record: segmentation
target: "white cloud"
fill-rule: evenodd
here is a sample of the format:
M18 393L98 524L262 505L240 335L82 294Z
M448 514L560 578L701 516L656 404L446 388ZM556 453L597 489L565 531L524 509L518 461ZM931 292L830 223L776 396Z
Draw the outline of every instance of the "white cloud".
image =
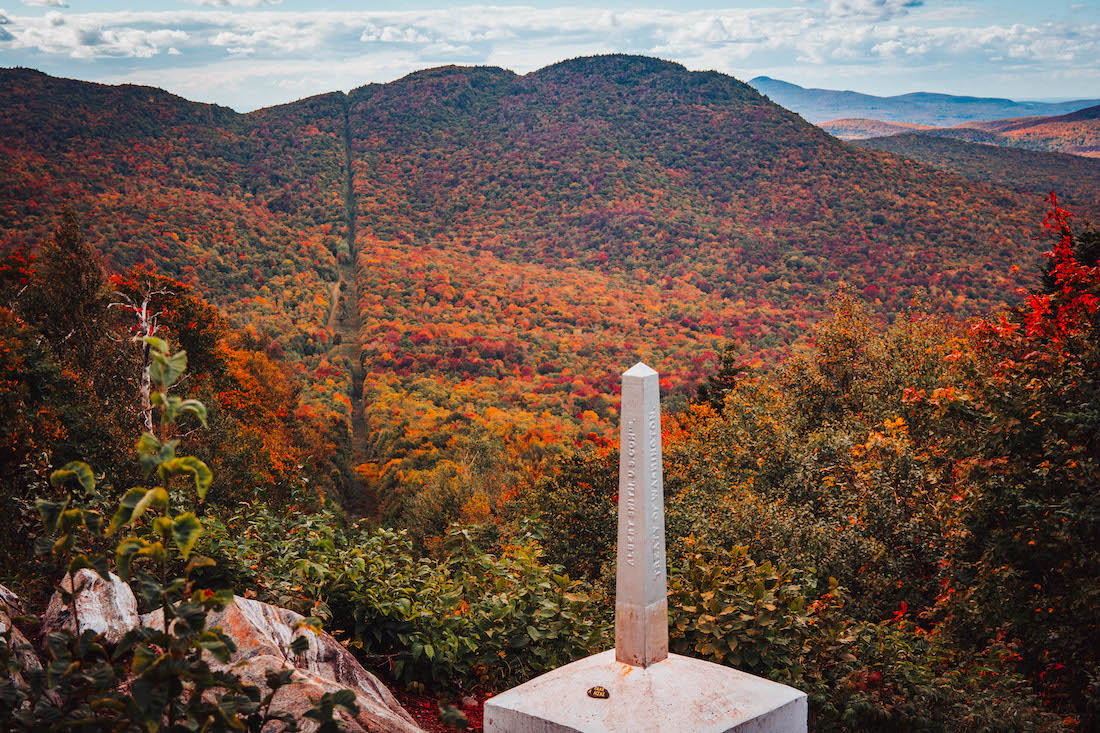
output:
M279 23L260 29L250 29L243 32L223 31L216 34L209 42L215 46L233 47L240 50L247 49L251 53L258 48L267 47L285 53L301 52L313 49L324 41L324 33L318 28L287 23Z
M442 63L498 64L522 73L568 57L607 52L641 53L675 60L695 69L716 69L745 79L760 73L796 81L820 77L820 85L832 88L862 79L917 79L921 74L954 75L961 84L1001 71L1005 62L1034 73L1037 85L1040 73L1070 67L1080 71L1075 80L1092 79L1089 94L1100 93L1100 25L1057 23L1005 25L983 24L973 11L925 6L915 0L822 0L776 8L765 7L716 10L496 7L482 6L401 11L288 11L265 8L271 0L191 0L220 9L188 8L179 10L49 14L44 17L9 15L0 38L0 52L32 66L41 54L104 61L100 78L121 72L115 60L159 58L156 75L141 76L143 67L133 62L124 69L128 79L160 85L165 74L179 69L181 86L172 91L241 104L240 85L214 71L224 62L254 78L271 102L285 98L285 90L321 91L389 79L373 75L389 69L396 75ZM301 82L303 68L313 68L311 82Z
M389 25L379 26L369 22L360 35L360 41L367 42L398 43L427 43L431 41L429 37L414 28Z
M129 27L112 27L80 15L63 15L56 11L50 11L40 18L18 18L7 38L0 38L9 49L31 49L48 54L64 55L81 59L114 58L149 58L159 53L161 47L171 42L185 41L189 36L185 31L169 29L140 29Z
M21 0L24 5L35 7L68 7L68 3L64 2L64 0Z
M188 0L188 2L200 6L209 6L222 8L227 7L256 8L264 6L271 6L281 4L282 0Z

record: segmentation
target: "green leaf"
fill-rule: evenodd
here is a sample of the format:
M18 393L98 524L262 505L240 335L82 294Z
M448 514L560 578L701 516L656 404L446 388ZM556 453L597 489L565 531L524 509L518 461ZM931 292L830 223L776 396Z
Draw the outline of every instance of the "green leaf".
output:
M90 532L97 533L101 530L103 522L103 516L98 512L90 510L83 510L83 524Z
M170 440L163 444L151 433L146 432L142 435L137 444L136 449L144 472L147 476L157 467L175 458L175 449L178 444L179 440Z
M149 543L145 540L137 537L130 537L120 542L116 550L116 567L119 574L124 578L128 577L131 563L133 556L143 549L148 547Z
M96 568L84 554L79 554L70 560L67 571L70 574L74 574L82 569L96 570Z
M204 499L207 491L212 483L212 473L205 463L192 456L182 456L162 464L158 469L163 477L184 473L191 474L194 478L197 492L200 500Z
M172 527L173 538L184 559L188 558L195 543L202 532L202 525L193 513L187 512L176 518Z
M301 634L293 639L290 644L290 651L296 655L300 655L306 652L309 647L309 638Z
M185 568L185 575L190 575L192 571L200 568L216 566L216 562L211 558L199 555L195 555L190 561Z
M170 355L163 353L153 353L149 368L150 382L165 391L175 384L186 369L187 361L186 351L182 350Z
M120 543L116 551L116 569L124 578L128 576L133 558L137 556L147 557L156 562L163 562L165 558L164 546L159 542L152 543L137 537L130 537Z
M83 514L82 510L76 509L69 509L62 512L58 524L59 531L66 533L78 528L83 525Z
M198 644L201 648L211 653L219 661L223 663L227 663L231 655L231 651L224 641L215 634L211 632L203 632L199 639Z
M468 718L466 714L455 706L450 704L438 703L440 721L446 725L462 730L466 730L469 725Z
M320 618L313 616L301 619L292 626L293 630L306 629L316 634L320 634L321 632L323 622Z
M160 563L164 562L166 556L164 547L160 541L149 544L137 552L138 555L147 557L156 563Z
M154 533L159 536L166 538L172 534L173 530L173 522L172 518L164 516L159 516L154 519L152 528Z
M197 416L204 428L207 427L207 411L204 404L198 400L190 399L179 402L178 413L191 412Z
M151 489L146 489L142 487L135 487L128 491L121 501L119 508L112 518L106 534L111 535L122 526L128 526L138 519L150 506L165 506L168 501L168 495L163 487L155 487Z
M78 461L74 461L67 464L60 469L51 473L50 478L50 483L55 487L60 487L71 478L76 478L84 489L89 492L95 489L95 480L93 472L88 464Z
M340 706L345 708L354 714L358 712L358 707L355 701L356 700L354 692L348 689L342 689L333 693L326 693L323 698L328 698L331 702L333 706Z
M41 499L37 499L35 503L43 524L45 530L51 533L56 531L60 517L65 510L69 502L68 498L60 502L51 502Z
M135 337L133 341L140 341L150 346L152 350L166 355L170 350L169 344L166 340L152 336L146 336L144 337Z
M52 553L59 556L65 552L72 549L75 545L75 539L72 534L65 533L61 535L54 544L51 549Z

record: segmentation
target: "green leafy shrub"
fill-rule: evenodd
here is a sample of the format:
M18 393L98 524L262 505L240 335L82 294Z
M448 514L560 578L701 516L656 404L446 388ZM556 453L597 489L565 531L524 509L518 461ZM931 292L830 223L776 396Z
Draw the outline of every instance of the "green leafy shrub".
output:
M345 632L365 663L413 688L489 686L495 689L514 684L610 645L612 637L609 600L592 596L592 585L571 579L559 566L541 564L540 546L529 536L493 555L479 548L470 531L455 527L448 531L440 558L417 557L409 533L382 529L370 531L362 523L343 527L329 510L316 515L303 512L277 513L263 507L244 507L224 525L213 524L204 546L224 568L236 568L232 579L253 588L260 598L327 618L335 633Z
M543 544L550 558L563 566L571 573L583 578L596 578L606 563L614 564L614 546L617 523L617 506L615 502L618 488L617 451L600 451L587 446L560 459L554 472L540 481L518 502L523 508L539 517Z
M187 477L201 503L213 477L207 466L194 457L177 455L179 440L170 436L179 416L192 412L205 425L206 411L202 403L169 394L186 370L186 352L171 353L167 343L155 337L142 337L150 356L146 375L150 389L150 406L161 415L158 425L139 439L136 451L147 479L157 479L153 488L135 487L126 493L108 524L99 511L78 507L74 482L87 495L94 495L96 479L88 464L73 461L50 475L51 484L67 492L61 501L39 499L36 503L46 533L35 544L40 553L51 555L64 566L71 590L58 589L75 620L76 572L87 568L110 580L108 559L85 551L88 542L128 527L135 533L119 542L115 553L116 567L124 577L133 573L137 594L147 606L163 610L160 628L140 626L127 632L112 650L90 629L77 636L67 630L51 631L46 640L47 664L44 669L26 668L19 660L10 629L0 636L0 669L13 674L0 677L0 725L5 730L144 730L193 731L263 730L277 721L285 732L299 729L296 718L270 709L277 689L290 683L292 669L267 672L268 695L230 671L214 671L208 658L227 663L236 646L219 628L206 629L207 614L233 602L233 591L205 589L194 580L195 570L213 565L213 560L192 553L203 526L193 511L173 512L172 507L181 500L177 478ZM354 694L345 691L326 695L305 715L318 721L321 730L338 730L333 714L338 705L354 711ZM300 637L290 646L290 652L303 653L308 642ZM168 575L181 562L187 562L180 575ZM119 688L123 679L130 680L127 692Z
M811 700L811 729L818 731L894 731L898 730L963 731L1061 730L1060 718L1042 710L1041 701L1021 675L1011 672L1014 649L1002 642L970 656L958 652L958 644L943 634L925 632L902 616L877 624L852 619L845 608L850 599L834 579L824 594L817 591L813 573L768 562L757 566L743 547L717 551L699 547L692 541L681 559L669 569L670 650L742 669L804 690Z
M694 541L689 537L690 548L669 574L669 599L671 648L677 652L760 674L780 674L794 679L800 676L807 640L824 609L808 601L816 596L813 577L794 569L768 562L758 565L750 559L744 547L706 554L694 549Z

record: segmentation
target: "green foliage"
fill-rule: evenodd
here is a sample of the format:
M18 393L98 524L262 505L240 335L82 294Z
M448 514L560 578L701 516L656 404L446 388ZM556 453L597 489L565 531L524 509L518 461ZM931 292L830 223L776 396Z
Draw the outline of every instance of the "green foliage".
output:
M98 253L86 237L83 226L74 212L66 209L53 236L40 250L35 274L21 298L21 307L29 320L37 323L56 353L66 362L78 364L91 364L105 337L107 320L106 315L108 301L107 278Z
M832 578L823 593L816 588L813 573L768 562L758 566L743 547L713 551L690 540L681 560L669 567L670 650L735 667L806 690L811 699L811 729L818 731L891 731L895 730L974 731L1061 730L1059 716L1042 711L1039 699L1021 676L1009 671L1014 653L1001 642L971 657L961 656L952 640L926 632L900 617L876 624L852 619L846 608L848 594Z
M196 494L200 501L210 484L211 471L195 457L175 455L179 440L167 438L184 406L203 419L206 410L199 402L169 397L167 390L178 383L187 368L184 352L172 353L166 341L147 337L153 353L149 373L161 414L157 435L145 432L136 449L147 478L157 477L162 483L152 488L136 487L127 492L105 530L109 537L125 527L136 533L117 542L116 569L126 578L133 572L137 594L146 607L160 607L159 626L139 626L127 632L111 650L95 632L87 630L78 637L67 631L52 631L45 642L50 661L44 670L21 664L10 626L0 637L0 726L12 731L77 730L260 731L277 722L283 731L298 731L299 720L270 709L277 690L291 682L291 669L267 672L268 695L228 670L215 670L210 660L226 665L237 648L221 628L207 628L207 615L233 602L233 591L202 588L195 578L215 561L192 553L204 527L193 511L173 512L173 504L180 501L173 479L185 475L194 477ZM105 528L101 513L74 507L74 483L86 496L96 492L96 478L87 463L72 462L50 474L50 483L68 493L61 502L39 499L36 503L45 532L36 546L65 564L70 590L58 589L75 619L76 573L86 567L110 580L107 558L85 555L79 543L84 535L98 536ZM306 714L322 732L342 730L335 709L357 710L353 692L344 690L325 694ZM169 576L169 569L178 567L175 556L187 563L181 575ZM301 638L290 644L290 653L304 652ZM317 630L318 620L309 618L303 624ZM129 682L126 692L119 688L123 678ZM147 510L160 512L147 521Z
M1061 717L1091 726L1087 681L1093 665L1090 622L1071 630L1066 621L1088 619L1095 597L1089 486L1096 486L1091 458L1093 386L1095 270L1062 266L1061 275L1075 283L1035 302L1018 323L1005 319L971 331L923 318L905 318L884 329L843 299L835 316L816 331L815 349L770 374L745 374L727 395L720 415L708 404L695 405L672 421L664 461L671 565L692 533L707 553L682 559L691 571L670 579L680 610L669 609L695 651L721 661L754 638L747 632L768 615L744 604L761 598L777 608L785 606L770 595L797 586L805 596L802 614L786 606L782 617L797 625L773 642L781 658L752 669L811 692L816 729L1058 730ZM739 559L743 547L773 572L761 588L750 582L758 568ZM803 631L796 623L813 609Z
M332 514L277 513L263 507L246 507L225 526L213 525L203 547L224 568L237 567L239 582L255 589L260 598L326 617L331 627L345 630L365 661L411 687L510 686L610 644L609 606L606 597L593 597L591 586L563 574L560 567L542 565L538 545L524 537L494 556L478 548L468 530L449 530L440 559L416 558L409 535L386 530L369 531L357 526L341 529Z
M725 398L736 386L738 379L746 372L747 368L742 362L739 353L735 344L731 343L724 349L718 371L697 386L696 401L707 404L721 415L724 408Z
M589 447L572 453L558 461L555 471L535 485L518 503L539 516L542 543L550 557L580 577L591 579L598 576L606 563L614 564L614 541L617 524L618 452L599 451Z
M669 573L670 630L674 639L672 647L675 651L760 674L782 675L794 679L801 675L802 651L821 614L810 610L810 601L816 597L814 579L781 565L773 566L769 561L758 567L749 557L745 548L740 547L708 557L696 550L694 541L688 539L689 547Z

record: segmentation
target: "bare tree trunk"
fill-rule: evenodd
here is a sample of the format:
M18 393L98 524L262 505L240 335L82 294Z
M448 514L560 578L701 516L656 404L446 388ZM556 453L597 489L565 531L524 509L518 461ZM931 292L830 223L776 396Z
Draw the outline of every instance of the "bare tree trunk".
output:
M168 290L158 289L144 293L139 306L125 293L114 293L125 302L113 302L108 307L121 307L132 312L137 320L137 335L135 341L154 336L159 329L158 319L159 313L150 313L150 304L154 295L169 294ZM151 358L150 345L142 340L142 376L139 390L142 419L147 432L154 433L151 399L151 383L150 370Z

